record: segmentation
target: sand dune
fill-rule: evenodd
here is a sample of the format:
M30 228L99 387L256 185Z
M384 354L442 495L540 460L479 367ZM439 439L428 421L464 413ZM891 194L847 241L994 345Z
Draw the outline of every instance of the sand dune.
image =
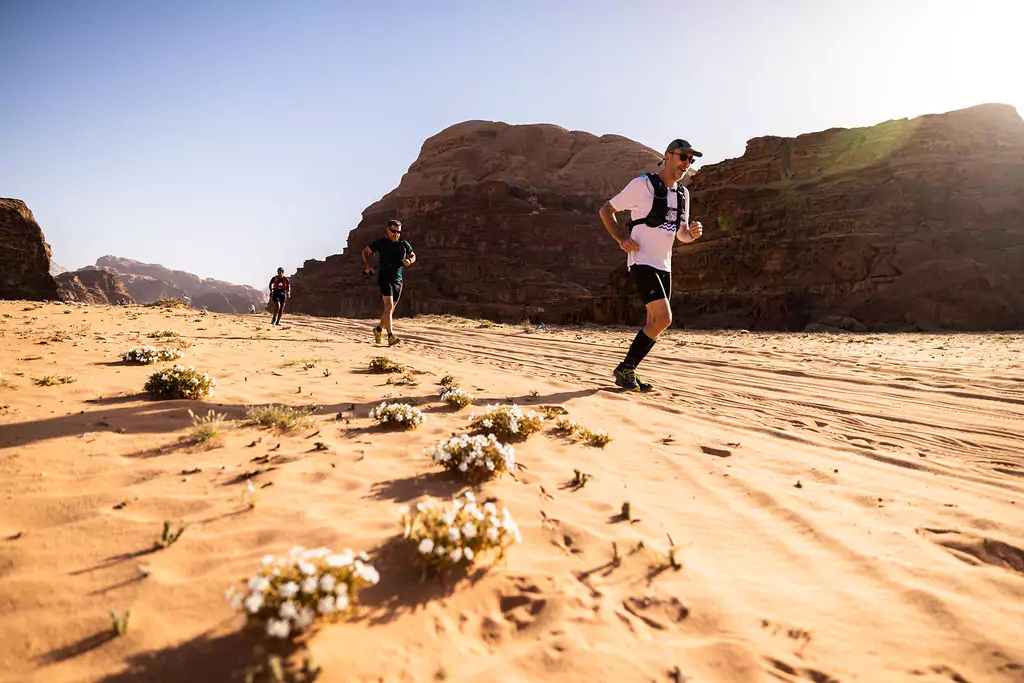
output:
M0 679L15 681L240 681L264 657L224 598L224 589L251 574L264 554L285 552L296 544L368 551L383 576L354 617L317 629L300 654L323 668L319 681L971 681L1024 681L1024 335L800 335L672 332L665 337L643 368L661 387L655 394L627 395L611 390L608 375L633 333L593 328L522 329L443 318L399 320L404 343L386 351L373 347L368 321L287 317L282 328L269 327L265 316L198 315L193 311L0 302L0 630ZM522 469L480 489L510 508L525 536L506 560L463 578L421 578L400 553L397 507L429 496L448 497L466 488L461 480L441 473L421 451L466 426L471 408L453 412L437 400L437 380L450 372L483 403L512 399L524 406L561 405L577 420L609 432L614 440L602 450L544 431L516 448ZM183 361L217 377L217 394L209 401L152 401L141 390L153 368L122 365L117 354L168 327L188 342ZM321 405L310 429L280 434L240 423L248 404ZM370 408L387 396L416 399L430 419L410 434L381 431L366 417ZM215 449L188 444L189 410L225 412L232 421ZM381 352L413 367L420 384L396 387L365 368ZM186 526L180 541L165 550L151 550L165 520ZM112 638L108 612L131 609L128 634ZM254 510L241 501L247 480L267 484ZM671 538L683 569L655 569ZM566 486L575 468L594 475L581 490ZM39 386L44 376L74 377L74 383ZM632 521L618 516L624 501L631 502Z

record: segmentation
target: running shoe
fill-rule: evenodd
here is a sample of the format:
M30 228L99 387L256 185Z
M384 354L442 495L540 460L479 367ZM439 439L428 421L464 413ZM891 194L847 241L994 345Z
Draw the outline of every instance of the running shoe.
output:
M640 391L644 392L648 392L652 390L653 386L651 383L645 382L640 378L639 374L634 371L634 377L638 386Z
M374 336L376 344L381 344L383 339L383 330L378 326L374 328Z
M614 372L615 384L621 388L628 390L639 390L640 386L637 380L636 373L633 368L625 368L620 366L616 368Z
M397 335L389 334L388 339L388 347L393 346L400 343L401 339Z

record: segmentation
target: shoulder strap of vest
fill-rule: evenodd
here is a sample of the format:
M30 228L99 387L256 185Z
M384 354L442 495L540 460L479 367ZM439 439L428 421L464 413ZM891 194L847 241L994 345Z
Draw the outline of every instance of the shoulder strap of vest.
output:
M657 202L659 197L663 199L667 197L667 189L659 174L653 173L645 173L644 176L650 183L652 187L654 196L654 202ZM642 218L631 220L627 223L627 227L631 229L637 225L645 223L647 216ZM652 211L654 207L654 203L652 201Z
M684 186L677 184L676 192L677 200L677 204L675 224L676 230L680 229L684 209L685 207L686 189Z

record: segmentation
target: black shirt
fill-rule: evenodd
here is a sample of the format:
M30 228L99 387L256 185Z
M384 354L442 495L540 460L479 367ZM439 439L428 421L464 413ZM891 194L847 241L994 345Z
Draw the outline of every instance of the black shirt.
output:
M376 240L369 245L372 252L379 254L380 261L378 277L379 281L402 281L403 267L402 261L414 252L410 243L404 240L392 242L387 236Z

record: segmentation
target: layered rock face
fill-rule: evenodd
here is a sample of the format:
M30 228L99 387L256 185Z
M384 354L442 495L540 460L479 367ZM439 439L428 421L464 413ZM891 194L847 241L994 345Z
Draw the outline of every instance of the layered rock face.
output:
M124 287L137 303L151 303L160 299L189 297L194 308L206 307L211 311L229 313L248 313L251 303L261 310L267 298L265 294L251 287L208 278L204 279L185 271L173 270L157 264L149 264L109 255L97 259L96 267L109 269L116 272Z
M43 232L25 203L19 199L0 198L0 299L54 300L58 298L57 285L50 273L51 250L44 237Z
M598 136L548 125L510 125L496 122L472 121L457 124L428 139L397 188L364 211L361 222L349 235L347 249L322 261L308 260L294 275L290 310L320 315L371 317L380 315L380 295L374 279L362 276L361 249L384 234L386 220L397 217L403 221L403 237L413 245L419 261L405 272L406 287L398 313L446 313L506 320L533 319L554 320L573 315L582 302L595 298L610 272L623 258L597 219L598 208L636 175L656 167L659 153L618 135Z
M121 283L117 273L107 269L85 268L75 271L67 271L60 274L56 277L61 299L65 301L76 301L94 304L115 304L123 301L132 302L132 298Z
M1024 122L1013 108L1001 104L983 106L858 129L834 129L792 138L766 137L749 140L744 156L705 167L692 183L694 214L705 224L704 238L691 245L677 245L673 258L674 312L677 322L688 326L788 330L833 328L883 330L969 330L1024 328ZM637 302L620 272L610 277L602 297L582 310L583 318L605 322L638 321Z

